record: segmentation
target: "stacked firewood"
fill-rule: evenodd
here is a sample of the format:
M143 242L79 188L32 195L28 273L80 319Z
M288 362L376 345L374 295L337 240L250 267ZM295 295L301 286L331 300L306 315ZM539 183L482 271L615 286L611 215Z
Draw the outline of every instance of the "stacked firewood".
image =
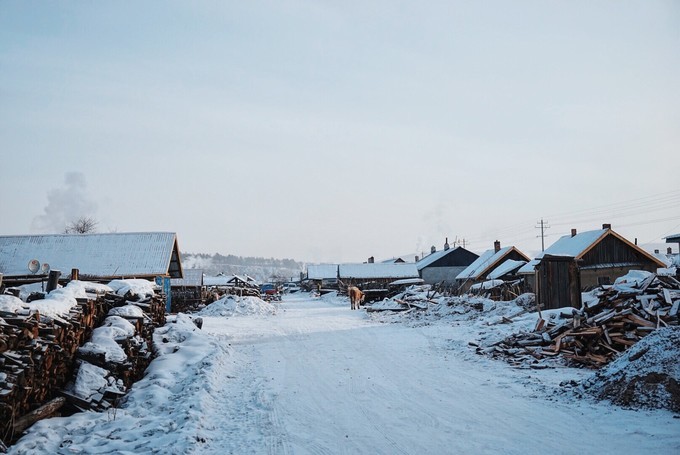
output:
M513 364L538 363L544 359L561 355L570 361L589 367L598 368L608 363L616 356L634 345L641 339L656 329L679 324L680 294L680 282L671 277L651 275L636 288L620 291L613 287L602 291L597 300L589 303L579 310L574 309L571 315L557 319L539 319L533 332L514 334L499 342L484 346L477 346L477 353L504 356Z
M93 329L103 318L110 308L107 303L99 300L78 299L78 305L74 306L66 317L49 317L41 316L37 313L29 314L27 310L18 314L14 313L0 312L0 432L0 439L10 441L15 431L21 431L16 424L25 414L58 395L58 391L71 377L73 370L73 364L78 347L89 337Z
M77 299L78 304L71 309L68 315L60 317L48 317L26 311L16 313L0 312L0 440L10 442L26 428L36 421L56 412L65 403L70 404L72 409L106 409L120 394L107 392L108 403L96 396L85 400L65 391L65 387L72 379L78 362L87 361L106 369L127 388L142 376L152 357L151 348L154 328L165 323L165 311L164 298L159 294L134 303L111 292L88 299ZM140 316L122 316L135 326L136 336L117 341L128 356L128 361L121 363L107 362L103 355L89 356L80 352L79 348L90 338L94 329L99 326L112 308L133 303L145 312Z

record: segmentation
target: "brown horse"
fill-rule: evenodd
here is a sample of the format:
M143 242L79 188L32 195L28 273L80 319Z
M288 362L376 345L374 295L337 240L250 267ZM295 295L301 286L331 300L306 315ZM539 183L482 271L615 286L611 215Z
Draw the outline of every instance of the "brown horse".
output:
M359 309L361 304L364 301L365 295L360 289L354 286L350 286L347 291L349 296L352 310Z

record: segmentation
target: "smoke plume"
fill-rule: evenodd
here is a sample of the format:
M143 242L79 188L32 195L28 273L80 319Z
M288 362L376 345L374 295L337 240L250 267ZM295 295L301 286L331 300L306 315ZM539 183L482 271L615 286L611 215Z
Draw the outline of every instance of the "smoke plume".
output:
M69 172L65 174L63 187L50 190L47 195L47 204L44 209L44 213L34 218L32 225L33 230L44 233L62 233L68 224L82 217L93 217L97 209L97 203L88 198L86 180L84 174L79 172Z

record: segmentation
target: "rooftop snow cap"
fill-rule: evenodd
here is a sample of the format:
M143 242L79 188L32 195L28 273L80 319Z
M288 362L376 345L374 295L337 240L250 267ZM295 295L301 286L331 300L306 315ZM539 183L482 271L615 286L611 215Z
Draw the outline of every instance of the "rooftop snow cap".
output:
M611 224L603 224L602 227L602 229L611 229Z
M571 230L571 237L575 237L577 234L577 229L573 228Z
M494 243L494 250L497 254L498 251L500 251L501 247L500 241L496 240Z

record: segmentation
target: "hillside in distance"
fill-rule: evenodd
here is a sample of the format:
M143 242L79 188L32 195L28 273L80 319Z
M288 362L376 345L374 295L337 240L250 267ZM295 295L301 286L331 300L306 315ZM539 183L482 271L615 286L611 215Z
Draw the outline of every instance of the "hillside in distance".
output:
M206 276L215 276L221 273L225 275L248 275L262 282L273 280L299 280L301 272L305 270L305 263L289 259L281 259L257 257L246 257L231 255L196 253L182 253L181 257L183 269L203 269Z

